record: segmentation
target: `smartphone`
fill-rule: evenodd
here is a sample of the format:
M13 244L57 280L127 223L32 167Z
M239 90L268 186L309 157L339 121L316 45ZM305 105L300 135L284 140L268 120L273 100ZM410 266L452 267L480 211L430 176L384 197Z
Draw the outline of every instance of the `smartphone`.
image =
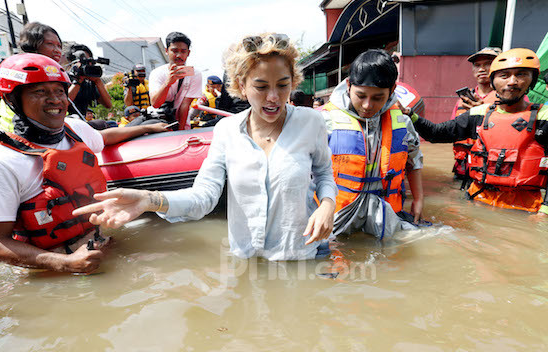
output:
M176 121L172 123L167 125L167 126L164 127L169 128L170 128L178 124L180 122Z
M195 74L193 66L183 66L182 68L178 70L180 74L181 73L184 74L185 78L187 76L193 76Z
M474 96L474 92L467 87L464 87L457 90L456 89L456 93L461 99L464 97L465 97L473 101L477 101L476 97Z

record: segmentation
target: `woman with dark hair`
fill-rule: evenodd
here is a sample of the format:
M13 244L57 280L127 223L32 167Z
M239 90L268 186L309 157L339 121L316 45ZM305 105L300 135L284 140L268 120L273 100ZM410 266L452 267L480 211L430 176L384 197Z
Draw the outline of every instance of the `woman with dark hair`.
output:
M31 53L38 53L49 57L58 62L61 62L62 52L62 43L59 34L50 26L37 22L31 22L24 26L20 34L19 46L24 52Z
M332 152L334 174L339 190L337 200L334 227L334 234L349 234L360 231L374 235L381 239L401 229L412 228L408 223L416 223L420 220L423 204L423 193L421 176L422 160L419 138L409 117L403 114L397 107L397 98L394 93L398 72L393 60L385 51L372 49L361 54L355 59L350 68L349 77L338 85L333 92L328 103L323 108L330 136L329 144ZM404 177L407 175L413 197L410 214L403 212L403 204L405 197Z

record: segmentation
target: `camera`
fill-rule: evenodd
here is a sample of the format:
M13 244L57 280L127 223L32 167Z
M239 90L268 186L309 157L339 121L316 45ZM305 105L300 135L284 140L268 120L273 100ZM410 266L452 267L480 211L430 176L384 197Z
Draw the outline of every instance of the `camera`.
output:
M69 74L73 80L82 77L101 77L103 73L102 68L97 64L104 64L108 65L110 63L110 59L99 57L97 59L91 58L87 58L84 50L78 50L73 54L76 59L70 63L72 64L79 63L81 64L78 66L72 66Z
M128 72L124 73L124 75L125 79L124 80L124 87L135 87L139 86L140 82L139 78L136 78L140 76L138 75L136 75L132 72Z

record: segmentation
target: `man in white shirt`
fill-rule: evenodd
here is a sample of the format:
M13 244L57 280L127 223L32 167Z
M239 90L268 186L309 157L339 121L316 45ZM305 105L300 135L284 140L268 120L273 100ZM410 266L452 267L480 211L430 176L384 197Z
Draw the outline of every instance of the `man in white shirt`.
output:
M201 97L201 73L197 72L190 66L186 66L186 61L190 53L191 40L185 35L179 32L170 32L166 38L166 52L170 62L153 70L150 75L149 84L151 103L154 108L175 109L175 114L170 120L179 122L179 129L190 129L190 122L188 118L189 110L192 100Z

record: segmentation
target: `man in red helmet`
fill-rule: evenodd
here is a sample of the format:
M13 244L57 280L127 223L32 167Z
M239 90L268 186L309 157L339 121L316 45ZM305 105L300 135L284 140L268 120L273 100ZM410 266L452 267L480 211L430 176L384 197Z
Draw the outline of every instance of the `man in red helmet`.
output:
M548 107L542 105L529 103L525 96L528 90L535 85L539 75L540 63L535 53L529 49L515 48L502 53L495 58L490 67L489 76L491 84L496 92L498 101L497 105L486 104L474 107L452 120L439 124L435 124L423 118L413 116L415 128L424 139L432 142L447 143L470 138L475 140L470 156L470 176L473 181L468 190L469 198L498 207L536 212L540 215L548 214L548 197L542 198L541 190L546 189L548 177Z
M67 92L70 81L64 70L55 60L39 54L19 54L6 59L0 66L0 93L15 114L13 119L14 133L0 132L0 261L20 266L66 272L88 273L96 269L102 260L108 239L101 237L98 228L90 224L86 218L72 216L72 209L91 202L93 194L106 190L106 183L94 154L101 151L104 145L102 136L84 121L65 118L68 106Z

